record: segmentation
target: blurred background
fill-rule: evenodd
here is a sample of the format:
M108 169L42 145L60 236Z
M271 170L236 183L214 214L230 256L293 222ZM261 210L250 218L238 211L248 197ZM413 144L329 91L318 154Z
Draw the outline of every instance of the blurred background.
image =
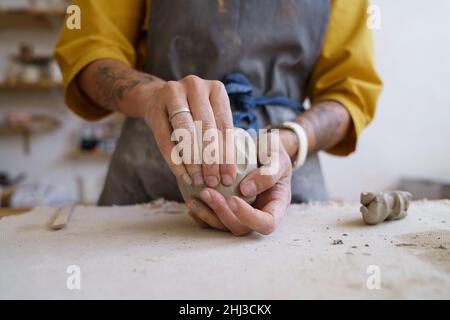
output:
M75 203L95 204L102 187L110 157L123 120L118 114L97 123L85 122L70 112L64 105L61 75L52 57L53 48L64 19L67 2L63 0L0 0L0 186L2 207L27 207L39 205L59 205ZM345 159L322 154L323 167L331 198L336 200L357 201L362 190L373 191L398 188L411 191L416 199L423 198L433 199L450 198L450 0L435 0L432 4L419 0L378 0L372 2L379 7L381 14L381 28L374 30L378 68L385 85L374 122L363 133L356 153Z
M102 187L109 159L115 145L115 140L120 131L122 119L117 115L100 122L89 123L80 119L65 107L61 74L52 56L53 49L64 21L66 7L69 3L63 0L0 0L0 184L2 188L2 206L27 207L38 205L59 205L73 203L91 204L96 202Z
M349 200L358 200L360 192L364 190L372 191L399 188L412 192L415 199L426 198L431 199L450 198L450 0L436 0L431 3L419 0L377 0L371 2L380 9L381 15L380 29L374 31L377 66L384 83L384 89L380 98L375 119L363 133L356 153L345 159L322 155L322 163L331 197Z

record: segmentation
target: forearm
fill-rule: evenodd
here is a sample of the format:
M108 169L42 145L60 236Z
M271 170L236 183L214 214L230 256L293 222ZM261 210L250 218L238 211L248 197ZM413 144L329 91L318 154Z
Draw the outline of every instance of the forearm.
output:
M77 81L82 91L96 104L108 110L119 111L130 117L144 117L151 93L162 87L165 82L159 78L136 70L119 61L110 59L104 59L92 62L79 75ZM346 137L351 127L351 118L346 108L336 101L326 101L315 105L295 119L306 131L308 138L308 151L312 152L328 149L336 145ZM297 143L295 134L288 130L284 130L281 136L283 144L292 158L297 152Z
M339 103L334 101L325 101L315 105L294 120L298 123L305 129L308 139L308 152L315 152L321 150L326 150L338 144L348 135L351 128L352 122L350 115L345 107ZM297 139L295 135L292 131L286 130L281 135L283 144L292 158L297 152Z
M145 114L149 97L153 91L159 88L163 85L164 81L158 78L148 74L140 72L130 67L119 61L110 59L102 59L93 62L83 69L77 78L78 84L86 96L99 106L106 109L114 111L119 111L128 116L135 117L143 117Z

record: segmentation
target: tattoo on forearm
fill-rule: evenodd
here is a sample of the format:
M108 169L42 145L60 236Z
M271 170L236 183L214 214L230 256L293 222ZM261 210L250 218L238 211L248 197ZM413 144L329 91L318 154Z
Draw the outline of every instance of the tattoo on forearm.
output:
M304 127L308 134L310 142L310 151L326 150L336 145L346 137L351 127L351 119L349 114L345 107L335 102L324 102L313 107L298 118L298 122Z
M121 100L123 100L125 95L137 87L152 82L155 78L150 75L136 71L124 66L99 65L93 74L94 80L97 87L96 101L105 108L112 110L119 110Z

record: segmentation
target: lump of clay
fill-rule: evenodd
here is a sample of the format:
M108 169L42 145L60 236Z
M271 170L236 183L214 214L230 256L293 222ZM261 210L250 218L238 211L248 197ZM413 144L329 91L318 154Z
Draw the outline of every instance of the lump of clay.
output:
M256 197L244 197L239 189L239 185L244 178L251 172L257 169L257 150L255 140L250 134L243 130L236 129L235 140L235 155L237 160L237 175L234 184L230 186L226 186L221 184L214 188L218 191L225 197L234 196L232 195L238 196L243 199L248 203L251 204L255 201ZM207 186L205 185L196 186L188 184L181 179L177 179L177 183L184 200L186 201L190 198L196 198L200 200L199 193Z
M412 196L409 192L401 191L390 191L386 192L381 192L377 193L365 192L361 193L361 206L360 210L363 218L366 224L373 225L380 223L387 220L396 220L404 218L406 216Z

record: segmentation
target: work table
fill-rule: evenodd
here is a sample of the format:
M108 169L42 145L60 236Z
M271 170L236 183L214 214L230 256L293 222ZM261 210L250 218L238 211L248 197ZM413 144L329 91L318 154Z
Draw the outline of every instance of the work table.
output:
M347 298L437 298L450 299L450 200L412 202L408 215L404 220L387 222L374 226L364 225L359 212L359 205L334 202L292 205L278 229L268 237L255 234L244 237L237 237L221 231L199 229L191 220L182 205L162 202L124 207L93 207L76 206L67 227L56 232L48 228L55 214L55 208L39 207L26 213L0 218L0 298L58 298L65 299L98 298L191 299L252 299ZM69 290L67 281L74 271L73 266L81 273L81 289Z

